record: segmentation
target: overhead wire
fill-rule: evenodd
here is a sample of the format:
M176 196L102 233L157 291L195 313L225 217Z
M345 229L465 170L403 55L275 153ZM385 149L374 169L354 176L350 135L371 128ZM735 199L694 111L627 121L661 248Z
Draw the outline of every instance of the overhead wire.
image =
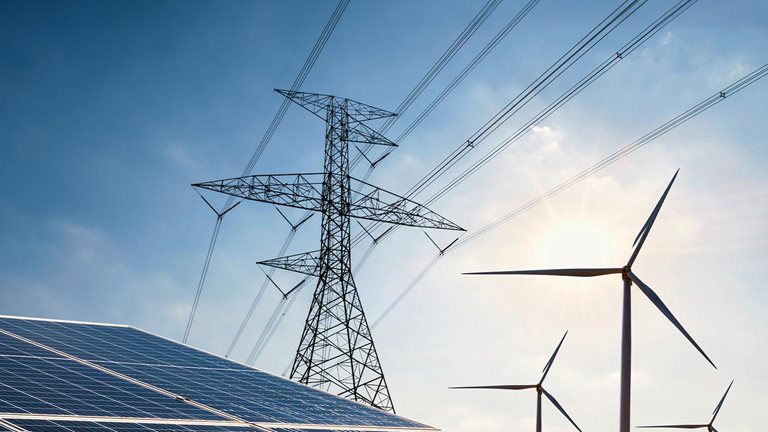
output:
M445 251L444 255L459 249L540 204L550 199L603 169L607 167L697 116L764 77L768 74L768 64L765 64L722 90L705 99L627 145L547 191L461 239L451 248ZM425 267L403 290L374 322L375 326L392 313L392 312L435 265L440 255L427 263Z
M648 0L626 0L594 27L574 45L499 111L433 169L429 172L410 189L405 193L405 197L413 197L418 195L436 179L453 166L462 158L463 154L475 148L535 97L546 88L621 24L643 6Z
M630 54L656 33L694 4L698 0L681 0L623 46L614 54L610 56L560 96L499 144L443 187L426 201L427 205L439 199L480 169L528 132L537 124L541 122L611 69L625 57Z
M465 67L458 75L453 78L449 83L403 131L398 136L394 141L397 145L400 143L416 129L432 112L485 58L531 11L541 0L530 0L508 23L497 32ZM393 152L396 147L388 147L379 158L385 157Z
M188 340L199 303L202 292L210 265L214 248L217 240L219 231L221 226L222 218L217 217L211 239L210 239L205 261L196 290L192 306L182 341L185 344Z
M294 302L310 278L305 278L289 293L282 295L278 303L269 318L246 360L246 364L253 365L274 335L276 330Z
M267 270L265 278L249 308L236 333L225 354L226 359L230 356L243 334L248 323L251 319L255 310L259 303L269 284L269 280L274 274L277 268L271 267ZM286 253L287 249L294 237L297 230L292 228L288 235L284 241L278 254L278 256L282 256Z
M532 129L531 128L545 119L582 91L660 30L694 4L698 0L681 0L663 14L626 43L613 55L609 57L573 85L565 92L489 152L478 161L456 177L440 190L425 201L425 205L429 205L444 196L516 141ZM377 324L395 308L425 275L424 270L417 276L385 310L382 316L375 321ZM474 234L468 234L461 237L449 250L454 250L470 241L474 238ZM445 253L440 253L434 260L427 263L425 267L426 271L430 270ZM375 245L371 245L367 252L366 259L370 256ZM392 233L392 230L385 234L382 238ZM493 124L489 122L485 124Z
M340 0L313 47L305 62L291 86L292 91L302 86L308 75L337 25L350 0ZM216 222L195 295L182 342L187 342L207 276L217 239L220 231L221 217L219 217ZM281 105L251 156L243 171L243 175L249 175L260 158L285 115L290 104L289 99L284 99ZM232 208L236 197L229 196L222 207L217 213L222 214Z
M488 0L450 45L433 64L420 80L394 110L397 116L389 117L377 131L381 134L386 134L389 130L402 116L426 89L444 68L491 15L501 2L503 0ZM353 169L361 160L375 145L367 144L360 153L355 155L349 164Z
M584 55L590 51L603 39L647 2L647 0L626 0L611 12L533 81L464 142L455 149L426 174L403 195L407 198L412 198L418 195L456 164L500 126L507 121L563 73L571 67ZM353 247L365 238L361 232L351 240ZM370 222L367 227L371 231L384 223L381 222ZM425 205L432 203L436 199L429 199Z

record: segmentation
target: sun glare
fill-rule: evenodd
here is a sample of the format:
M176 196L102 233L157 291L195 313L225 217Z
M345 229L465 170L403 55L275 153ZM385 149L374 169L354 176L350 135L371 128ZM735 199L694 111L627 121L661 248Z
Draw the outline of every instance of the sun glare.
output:
M615 266L618 262L618 238L609 225L585 219L559 221L549 225L538 234L533 249L533 258L537 264L548 267L597 266Z

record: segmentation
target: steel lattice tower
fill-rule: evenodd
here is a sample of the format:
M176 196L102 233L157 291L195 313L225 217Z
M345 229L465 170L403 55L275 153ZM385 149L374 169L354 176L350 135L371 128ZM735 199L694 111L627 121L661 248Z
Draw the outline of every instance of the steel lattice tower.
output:
M321 250L292 255L259 262L259 264L316 276L318 281L290 375L292 379L389 411L395 411L352 274L350 223L353 217L389 223L427 228L462 230L458 226L421 205L351 177L349 173L349 143L357 143L395 146L392 142L365 125L366 121L390 117L395 114L351 100L327 95L281 90L276 90L326 122L324 173L251 176L201 183L192 185L247 199L321 212Z

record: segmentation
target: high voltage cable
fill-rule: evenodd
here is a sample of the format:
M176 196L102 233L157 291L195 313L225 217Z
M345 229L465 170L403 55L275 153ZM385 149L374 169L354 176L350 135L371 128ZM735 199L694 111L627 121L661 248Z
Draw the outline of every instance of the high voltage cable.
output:
M471 150L487 138L493 132L507 121L518 111L574 64L609 34L647 2L647 0L627 0L613 11L530 84L448 156L434 169L427 174L404 195L409 198L418 195L433 181L456 163L461 158L463 154Z
M648 0L626 0L594 27L573 46L513 99L490 119L468 139L447 156L403 195L407 198L412 198L420 193L453 166L493 132L530 101L598 43L643 5ZM359 232L352 241L353 245L358 244L365 236ZM370 231L381 224L373 221L367 227Z
M269 283L269 278L273 276L277 268L271 267L268 270L265 278L253 301L247 312L225 354L227 359L231 354L237 344L253 314ZM296 234L296 229L292 228L285 240L277 256L283 256L286 252L288 247Z
M696 0L682 0L638 34L615 53L608 58L570 88L557 99L522 126L512 135L508 137L468 168L456 177L426 201L426 206L443 196L480 169L528 132L537 124L541 122L582 91L601 76L612 68L626 56L630 54L667 24L673 20L696 2Z
M595 173L611 165L620 159L643 147L650 142L656 139L721 102L726 98L742 90L768 74L768 64L765 64L751 73L715 94L697 104L633 142L620 149L541 195L491 223L479 229L472 234L467 236L454 246L458 248L467 244L531 208L569 188Z
M197 308L199 304L200 298L210 265L214 248L216 243L221 224L222 218L217 217L212 235L207 252L206 257L199 281L188 320L183 337L182 342L185 343L187 342L196 313Z
M246 360L246 364L253 365L273 336L276 330L292 305L295 301L299 294L310 278L305 278L294 288L292 293L284 294L270 317Z
M514 218L582 181L590 176L632 153L707 110L762 78L768 75L768 64L765 64L751 73L697 104L636 140L542 194L460 240L451 248L445 251L444 254L457 250ZM391 313L424 277L428 271L432 269L441 255L428 262L425 267L406 287L401 293L384 311L374 322L374 326L379 323Z
M394 111L398 116L389 117L379 129L378 132L384 135L394 125L450 61L459 51L469 39L482 25L499 5L502 0L488 0L486 4L478 12L446 50L430 68L427 72L403 100ZM352 159L350 167L353 169L374 146L369 144L364 146L363 150Z
M337 5L293 83L290 89L297 90L302 85L323 49L347 6L350 0L340 0ZM202 291L204 287L220 228L222 216L218 216L201 274L183 339L184 344L188 340ZM260 158L286 113L290 102L285 98L251 157L242 174L248 176ZM229 196L225 203L217 214L221 215L233 207L235 197Z
M535 125L539 123L565 104L609 70L626 56L630 54L662 28L694 4L698 0L682 0L676 4L629 41L613 55L600 64L544 109L527 122L513 134L504 140L477 162L454 179L426 201L426 205L429 205L449 192L505 149L519 139ZM412 281L375 322L377 324L392 311L436 263L445 253L440 253L434 260L429 262L424 270ZM450 250L456 249L460 246L466 244L474 239L476 234L472 234L464 237L457 241ZM367 251L368 255L373 251ZM376 245L371 245L371 249Z
M305 62L290 88L290 90L294 91L298 90L303 84L339 21L350 0L340 0L331 16L317 40ZM243 176L250 175L253 169L265 150L275 132L285 115L291 103L289 99L285 98L259 143L253 153L242 174ZM227 202L234 199L231 195Z
M397 145L401 142L421 124L424 120L482 61L519 23L541 0L530 0L505 26L501 28L487 44L483 48L465 67L427 106L401 133L394 141ZM391 153L395 148L391 147L386 149L380 158L385 157Z

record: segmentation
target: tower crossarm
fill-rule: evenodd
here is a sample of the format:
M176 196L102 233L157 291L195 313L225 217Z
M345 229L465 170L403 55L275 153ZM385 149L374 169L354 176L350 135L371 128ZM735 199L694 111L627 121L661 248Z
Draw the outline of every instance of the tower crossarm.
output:
M396 147L396 144L363 123L350 123L346 131L347 135L345 137L346 141L354 143L370 144Z
M464 231L461 227L422 205L398 195L357 179L351 177L351 195L349 212L350 216L374 221L415 227Z
M192 186L198 188L206 189L249 200L315 211L322 211L322 192L323 174L295 174L257 175L218 180L194 184Z
M280 89L275 89L275 91L301 106L324 121L326 120L325 114L328 107L331 106L339 107L345 111L351 118L355 122L360 122L391 117L398 115L397 114L350 99L323 94L295 91Z
M312 276L319 276L320 256L320 250L290 255L257 262L256 264L295 272Z

